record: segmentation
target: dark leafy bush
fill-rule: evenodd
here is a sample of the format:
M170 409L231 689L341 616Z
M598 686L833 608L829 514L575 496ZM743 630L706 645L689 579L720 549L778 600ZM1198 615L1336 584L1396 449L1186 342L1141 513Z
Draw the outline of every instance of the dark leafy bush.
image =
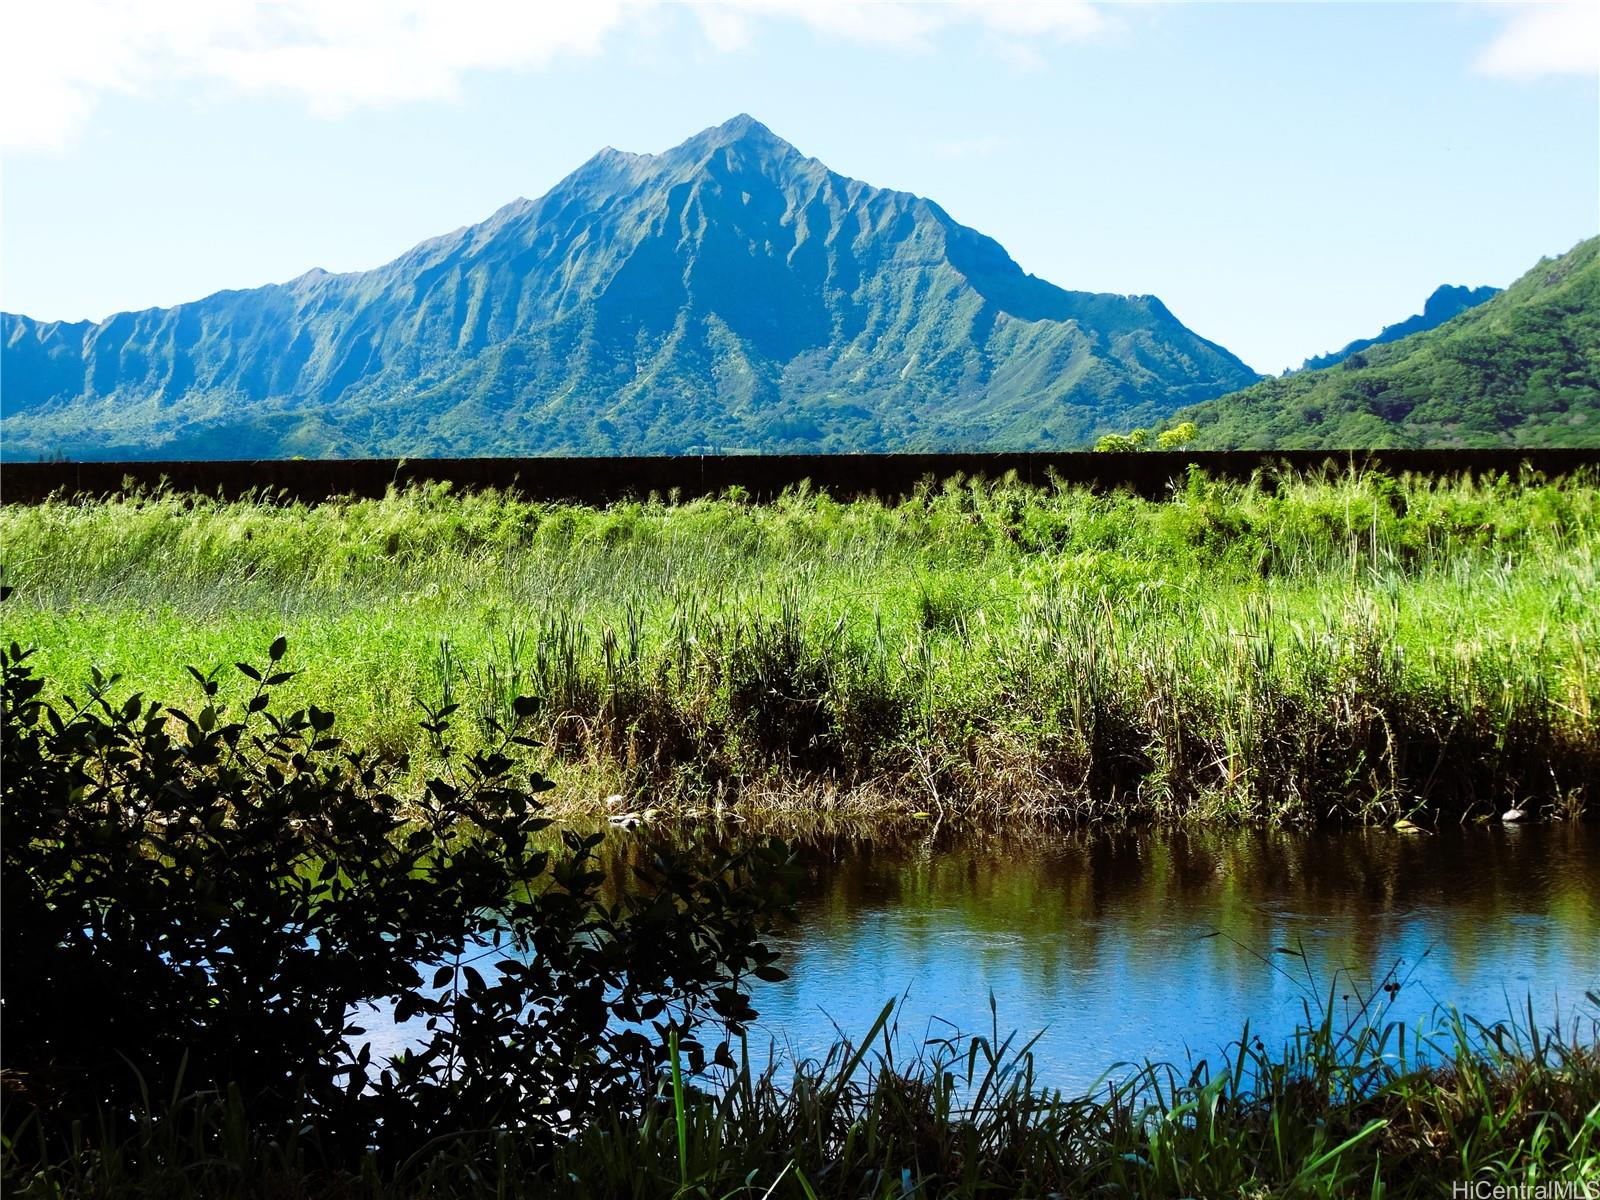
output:
M620 885L593 865L599 837L563 832L556 853L536 796L551 785L539 774L515 775L516 734L502 730L498 747L462 758L448 753L448 708L428 718L446 756L420 798L406 801L385 789L373 760L334 735L334 714L313 707L279 716L271 692L290 677L279 638L264 665L238 664L256 691L237 715L218 703L216 679L194 672L204 696L193 714L136 695L113 701L111 681L96 675L84 701L52 705L17 645L3 653L3 978L6 1135L65 1137L69 1122L136 1111L152 1097L237 1093L260 1124L307 1129L332 1167L374 1149L388 1162L451 1130L515 1129L525 1145L548 1144L596 1114L637 1110L652 1094L673 1033L691 1069L732 1061L730 1043L753 1017L744 981L781 976L762 938L784 909L789 855L779 842L692 860L655 844L634 857L640 879ZM411 1048L386 1062L370 1050L362 1013L391 1014L416 1026Z

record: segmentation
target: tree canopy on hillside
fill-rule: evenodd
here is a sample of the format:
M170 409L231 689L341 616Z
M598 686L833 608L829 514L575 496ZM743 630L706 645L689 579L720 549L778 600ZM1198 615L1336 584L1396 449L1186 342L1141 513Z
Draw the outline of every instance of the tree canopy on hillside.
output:
M1195 446L1206 449L1558 446L1600 445L1600 238L1591 238L1557 259L1542 261L1500 295L1436 328L1362 351L1331 367L1273 379L1181 411L1172 421L1193 420L1199 431Z

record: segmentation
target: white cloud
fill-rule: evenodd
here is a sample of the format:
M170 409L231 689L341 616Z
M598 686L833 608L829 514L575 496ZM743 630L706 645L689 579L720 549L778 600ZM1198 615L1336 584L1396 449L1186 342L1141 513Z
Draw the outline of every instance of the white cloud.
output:
M9 149L44 150L62 147L79 134L98 100L106 94L138 94L181 81L211 80L242 94L286 94L321 115L338 115L354 108L453 95L463 74L478 70L538 68L563 55L595 53L639 0L586 0L581 5L520 0L140 0L14 0L6 5L0 43L0 142Z
M1503 22L1503 27L1477 60L1477 69L1484 74L1513 79L1532 79L1550 75L1575 74L1593 78L1600 74L1600 5L1593 0L1561 0L1540 2L1525 0L1491 6Z
M739 29L736 45L749 40L751 21L762 18L800 23L820 33L859 42L906 50L927 49L937 35L950 31L973 31L1014 42L1077 39L1100 31L1106 21L1092 0L941 0L935 3L885 2L881 0L702 0L692 6L709 39L716 45L733 29Z
M664 6L661 0L41 0L7 0L0 28L0 145L15 151L63 148L81 133L102 96L145 93L182 82L207 81L238 93L288 96L318 115L337 116L352 109L453 96L463 76L474 71L539 69L561 56L597 54L608 37ZM1105 20L1090 0L956 0L935 4L879 3L868 0L708 0L688 7L704 40L715 50L734 51L749 43L759 23L799 24L826 36L907 50L926 49L941 33L971 32L1005 50L1030 51L1042 43L1080 38L1100 30Z

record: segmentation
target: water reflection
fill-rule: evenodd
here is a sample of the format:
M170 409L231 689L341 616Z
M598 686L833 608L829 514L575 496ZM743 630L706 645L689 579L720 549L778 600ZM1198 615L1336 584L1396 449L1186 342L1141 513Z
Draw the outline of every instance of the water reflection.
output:
M906 994L902 1030L946 1032L935 1017L970 1031L990 1028L989 994L996 997L1002 1030L1046 1031L1036 1048L1043 1076L1062 1087L1086 1086L1114 1061L1212 1054L1238 1035L1246 1019L1269 1040L1287 1034L1312 1005L1332 998L1336 1012L1348 1012L1390 976L1404 983L1391 1015L1413 1021L1442 1002L1494 1019L1531 998L1546 1019L1582 1005L1585 990L1600 987L1600 838L1578 826L1466 828L1425 836L1379 831L1297 834L1274 831L1130 831L1018 837L941 834L915 839L839 835L812 839L802 849L810 879L797 926L782 942L792 979L760 990L761 1030L798 1053L819 1053L841 1029L863 1033L889 996Z
M1403 985L1387 1016L1413 1023L1446 1003L1487 1021L1523 1014L1529 997L1542 1024L1593 1009L1584 992L1600 989L1600 830L1568 825L1451 828L1429 836L1382 831L1148 830L1014 834L942 830L919 835L812 834L795 842L807 876L796 923L778 942L790 980L756 987L757 1036L794 1055L819 1055L842 1033L861 1036L890 997L905 996L899 1027L907 1040L991 1030L990 995L995 997L1001 1033L1043 1034L1034 1048L1041 1079L1052 1087L1085 1090L1118 1062L1216 1057L1245 1027L1274 1043L1331 1000L1336 1017L1347 1019L1389 978ZM626 887L645 843L618 834L600 852L612 889ZM374 1052L390 1053L406 1043L406 1031L374 1029ZM681 830L684 840L722 839L701 826Z

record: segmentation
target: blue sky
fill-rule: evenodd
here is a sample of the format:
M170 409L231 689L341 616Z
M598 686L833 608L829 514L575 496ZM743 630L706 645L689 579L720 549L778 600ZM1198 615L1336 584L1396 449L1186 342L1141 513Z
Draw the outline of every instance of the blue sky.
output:
M5 142L0 306L41 318L87 319L291 277L313 266L346 271L379 265L422 239L483 218L514 196L537 196L602 146L655 152L743 111L841 173L932 197L958 219L998 239L1027 270L1070 288L1159 295L1184 323L1273 372L1413 313L1438 283L1506 284L1538 260L1600 230L1600 7L1591 3L873 4L766 0L681 6L631 0L562 5L493 0L174 0L139 7L112 0L60 0L6 10L0 77Z

